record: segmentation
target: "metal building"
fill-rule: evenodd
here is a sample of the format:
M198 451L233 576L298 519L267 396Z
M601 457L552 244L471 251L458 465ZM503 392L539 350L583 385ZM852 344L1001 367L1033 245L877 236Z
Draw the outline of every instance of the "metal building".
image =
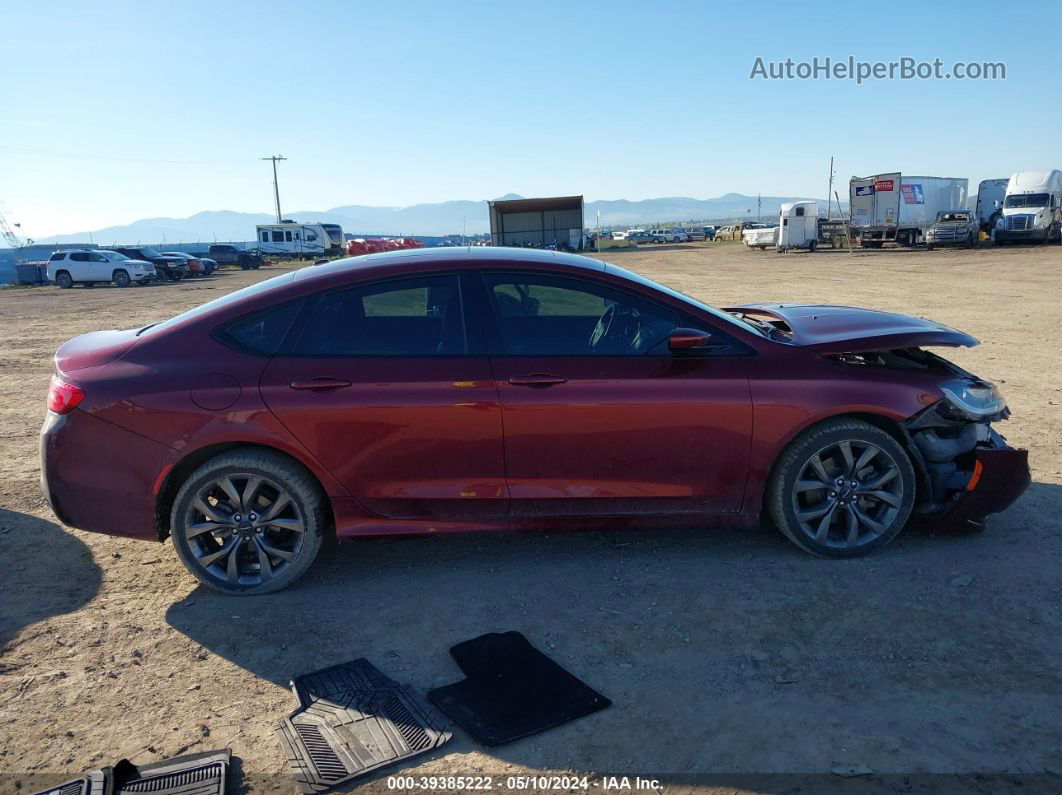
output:
M503 200L489 202L491 241L493 246L547 246L555 243L560 248L580 250L584 247L584 202L581 196Z

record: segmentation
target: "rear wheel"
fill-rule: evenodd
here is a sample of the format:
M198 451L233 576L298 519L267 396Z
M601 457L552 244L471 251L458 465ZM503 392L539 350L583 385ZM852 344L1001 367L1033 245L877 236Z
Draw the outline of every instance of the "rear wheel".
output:
M72 287L74 283L69 273L65 271L57 273L55 278L56 284L63 289L68 289Z
M282 590L303 575L315 559L322 544L326 521L325 498L318 484L304 468L283 456L267 451L233 451L219 456L198 468L179 490L171 513L171 536L180 560L198 580L214 590L233 595L253 595Z
M127 271L118 269L113 272L112 279L115 285L120 288L124 288L129 286L131 282L131 279Z
M824 557L849 557L862 554L887 544L902 530L909 518L915 502L915 474L908 455L901 445L887 432L861 420L838 419L826 422L806 432L791 443L776 465L768 487L767 509L777 528L797 546L812 554Z

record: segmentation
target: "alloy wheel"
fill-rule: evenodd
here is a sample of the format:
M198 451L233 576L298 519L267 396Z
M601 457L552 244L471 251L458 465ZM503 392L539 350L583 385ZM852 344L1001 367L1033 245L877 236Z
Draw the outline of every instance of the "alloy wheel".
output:
M828 445L808 458L793 486L791 497L795 514L801 530L811 540L820 545L848 550L857 549L873 542L889 529L904 505L904 487L900 467L890 453L873 443L855 440L845 440Z
M211 578L233 585L251 586L264 584L283 573L299 557L304 545L306 523L298 505L289 492L270 478L250 473L233 473L213 478L198 490L188 504L182 530L196 563Z

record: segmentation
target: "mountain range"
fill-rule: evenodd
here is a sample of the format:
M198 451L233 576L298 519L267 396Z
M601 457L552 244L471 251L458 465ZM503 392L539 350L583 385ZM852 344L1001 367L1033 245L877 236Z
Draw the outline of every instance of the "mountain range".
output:
M328 222L340 224L346 232L369 235L439 236L489 233L488 201L458 200L401 207L379 207L359 205L338 206L325 211L303 211L284 213L284 217L301 222ZM172 244L196 241L243 241L255 239L255 225L275 222L275 215L267 213L247 213L223 210L199 212L187 218L147 218L124 225L48 237L37 243L73 243L94 241L98 245L168 242ZM667 197L641 200L599 200L585 203L585 224L592 229L598 224L598 212L602 227L621 227L668 222L737 220L757 213L757 197L733 192L716 198ZM760 200L760 215L774 217L781 203L808 197L762 196ZM499 199L523 198L514 193Z

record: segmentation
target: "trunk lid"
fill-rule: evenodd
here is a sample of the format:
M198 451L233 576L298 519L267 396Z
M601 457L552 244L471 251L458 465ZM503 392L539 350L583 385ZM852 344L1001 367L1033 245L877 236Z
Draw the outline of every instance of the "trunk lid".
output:
M751 304L737 307L728 307L725 311L766 319L790 337L792 343L826 354L835 354L927 346L973 347L979 344L977 339L963 332L927 319L880 311L843 306L815 305Z
M89 332L75 337L61 345L56 352L54 359L57 372L64 373L105 364L114 361L122 356L138 342L137 329Z

